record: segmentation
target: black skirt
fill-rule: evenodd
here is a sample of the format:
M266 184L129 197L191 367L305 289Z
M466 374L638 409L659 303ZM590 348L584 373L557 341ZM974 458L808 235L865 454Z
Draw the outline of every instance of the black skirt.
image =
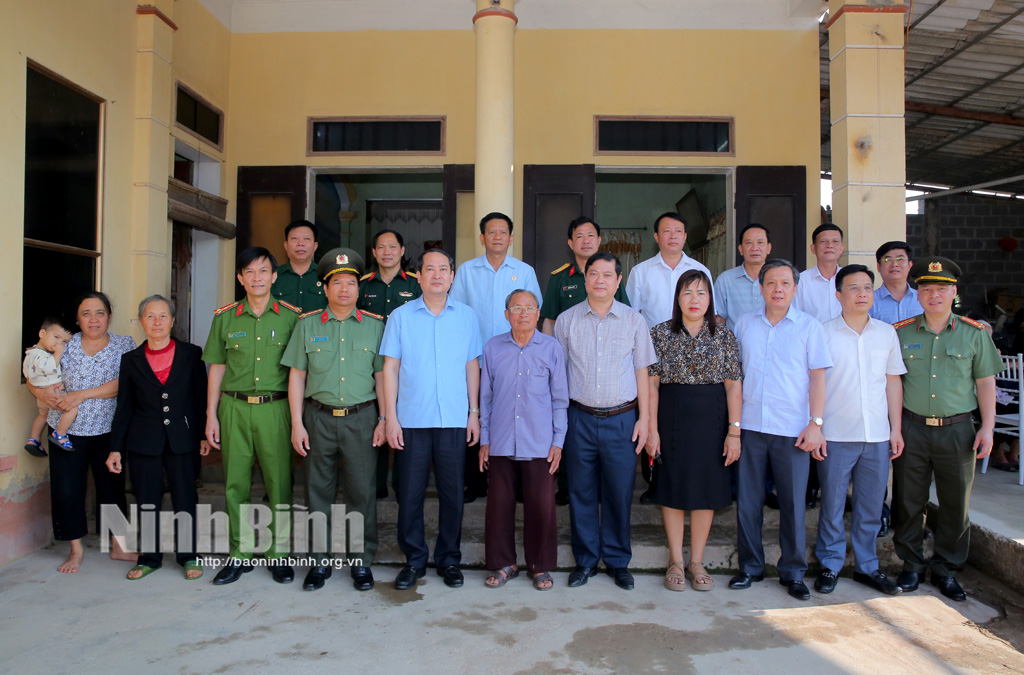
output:
M659 388L658 423L661 445L661 464L655 463L652 484L654 504L687 511L725 508L731 504L730 473L724 462L723 449L728 427L728 414L724 384L697 385L661 384Z

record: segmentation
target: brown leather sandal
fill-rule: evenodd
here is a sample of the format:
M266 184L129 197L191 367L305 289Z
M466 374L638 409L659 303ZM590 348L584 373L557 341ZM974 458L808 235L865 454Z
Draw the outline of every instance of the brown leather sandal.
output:
M519 574L519 570L515 567L511 566L507 566L500 569L492 571L485 580L485 585L489 588L501 588L510 580L516 578ZM491 583L493 579L494 583Z
M533 585L536 590L543 591L551 590L553 586L553 580L549 572L543 572L532 576ZM549 585L541 585L546 582Z

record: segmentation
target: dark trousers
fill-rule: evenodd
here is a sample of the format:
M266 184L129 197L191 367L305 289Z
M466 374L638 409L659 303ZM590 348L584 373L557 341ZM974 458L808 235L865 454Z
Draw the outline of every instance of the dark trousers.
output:
M568 427L562 461L567 464L569 491L572 550L577 566L596 567L601 559L611 568L627 567L631 559L630 526L630 506L635 477L636 456L635 445L631 440L638 413L631 411L610 417L598 418L571 405L568 410Z
M487 470L480 472L479 467L479 442L466 447L464 473L464 484L466 493L471 496L480 497L487 495L488 485Z
M392 450L385 441L382 445L374 449L377 453L376 474L376 489L378 493L383 493L387 491L388 487L388 476L391 465L391 454ZM394 468L391 473L391 489L397 494L398 471L397 466L399 454L395 452L394 459Z
M796 438L743 430L741 439L743 450L739 460L737 517L739 571L753 575L764 574L765 560L762 538L765 477L769 465L773 473L780 509L780 539L781 555L777 567L780 579L787 581L801 580L807 568L805 557L806 542L805 511L806 486L810 467L810 455L795 446Z
M524 510L523 538L526 563L530 576L553 570L557 563L557 528L554 495L554 476L549 473L550 464L543 458L519 461L503 456L489 458L488 496L486 510L485 533L486 565L488 569L497 570L517 563L515 540L516 486L518 475L522 483Z
M395 451L402 454L398 467L398 489L400 496L396 538L409 566L422 568L426 566L429 555L424 529L424 503L430 467L433 462L439 504L438 535L434 550L434 562L438 568L459 564L461 560L461 535L464 504L463 497L466 444L466 428L403 428L404 449Z
M160 512L163 497L164 477L165 473L169 484L172 507L175 514L187 514L188 518L184 523L186 536L180 537L181 525L175 525L175 543L176 559L180 566L195 559L196 539L195 526L197 498L194 453L174 454L166 446L160 455L144 455L130 451L127 466L135 493L136 501L140 509L139 520L144 525L140 529L140 546L147 538L157 544L156 550L140 552L137 563L151 567L160 567L162 563ZM149 516L143 517L143 506L153 506L155 510L155 533L146 532L145 526Z
M97 505L116 504L127 517L124 473L114 474L107 469L105 462L109 454L109 433L95 436L69 436L75 450L69 452L49 442L49 453L52 525L55 540L62 541L78 540L88 534L87 517L85 507L88 472L92 470Z
M937 576L953 576L966 564L970 541L969 501L974 475L976 455L972 447L976 432L970 420L943 427L931 427L903 416L903 435L906 445L903 455L893 461L894 481L894 504L899 517L894 527L894 544L897 555L903 560L905 570L922 574L929 566ZM930 561L924 558L923 545L927 504L933 474L935 482L938 510L934 530L934 553Z

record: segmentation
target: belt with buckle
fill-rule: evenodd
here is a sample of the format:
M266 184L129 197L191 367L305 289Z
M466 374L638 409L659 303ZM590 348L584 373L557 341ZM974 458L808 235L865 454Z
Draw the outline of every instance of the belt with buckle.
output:
M928 426L935 427L942 427L957 423L966 421L972 418L972 413L964 413L944 418L923 416L912 412L904 408L903 414L912 420L923 423Z
M287 392L274 392L270 394L260 395L250 395L239 392L224 391L223 394L246 402L252 405L262 404L287 398Z
M570 405L575 407L584 412L599 418L605 418L613 416L636 409L638 405L637 399L619 406L608 408L598 408L587 406L575 400L570 400Z
M324 412L330 413L335 417L344 417L355 413L366 408L376 404L376 400L370 400L350 406L342 407L335 407L324 404L312 398L305 398L306 402L313 407Z

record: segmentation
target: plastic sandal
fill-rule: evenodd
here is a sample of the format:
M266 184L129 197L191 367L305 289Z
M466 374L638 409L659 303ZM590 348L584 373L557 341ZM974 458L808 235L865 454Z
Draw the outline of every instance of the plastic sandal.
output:
M698 591L709 591L713 588L714 582L713 578L709 575L701 562L692 561L688 564L685 575L690 582L693 588Z
M63 435L54 430L50 435L50 439L52 440L61 448L68 451L72 451L74 448L70 440L68 435Z
M30 438L24 447L25 450L31 455L37 457L47 457L47 452L41 445L40 441L34 438Z
M498 570L492 571L485 580L485 585L489 588L501 588L510 580L516 578L519 574L519 570L509 565ZM493 579L497 581L494 583L487 583Z
M184 569L185 578L190 581L194 581L202 577L202 573L203 569L201 563L197 560L185 562ZM197 576L191 577L187 575L191 571L196 571L197 570L201 573Z
M665 588L672 591L686 591L684 571L683 573L683 562L670 561L666 573L664 583Z
M129 575L133 572L139 571L143 572L138 577L126 576L127 579L133 581L141 579L156 571L158 568L145 565L137 564L129 570Z
M551 576L548 572L545 572L534 575L532 578L534 588L539 591L545 591L553 589L553 580ZM549 586L540 585L546 582L550 582Z

